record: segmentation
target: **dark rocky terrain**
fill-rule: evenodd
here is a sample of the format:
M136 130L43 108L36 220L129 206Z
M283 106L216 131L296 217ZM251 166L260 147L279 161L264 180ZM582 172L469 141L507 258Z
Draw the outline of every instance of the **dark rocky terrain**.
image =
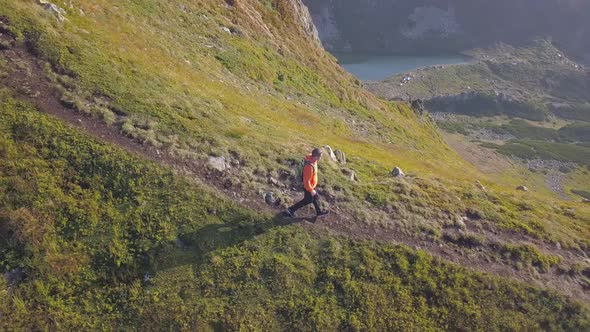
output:
M358 53L397 53L412 54L458 52L478 47L487 47L499 41L517 45L537 37L550 38L570 54L587 62L590 58L590 21L586 17L590 10L590 2L582 0L501 0L497 1L477 0L452 0L444 1L422 0L377 0L363 1L341 0L304 0L309 8L325 47L332 51L350 51Z

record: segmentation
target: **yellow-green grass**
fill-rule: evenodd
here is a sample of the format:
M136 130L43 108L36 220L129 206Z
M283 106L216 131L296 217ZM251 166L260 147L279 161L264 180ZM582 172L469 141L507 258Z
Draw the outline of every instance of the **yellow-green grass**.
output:
M119 123L124 133L182 156L202 158L209 154L226 156L231 151L238 152L246 162L246 173L258 167L271 171L284 167L280 161L298 158L313 146L328 144L346 152L362 183L345 183L358 209L368 209L364 198L372 196L377 207L400 200L402 209L421 211L425 223L441 225L437 218L446 211L459 216L468 206L482 206L493 221L506 227L519 229L543 238L564 237L573 245L586 242L588 207L572 204L578 211L574 216L564 216L546 207L548 201L557 206L563 203L549 192L515 193L514 188L522 183L522 177L505 176L499 179L483 174L465 162L445 144L430 119L416 114L406 105L381 101L358 87L353 78L337 66L334 60L293 26L288 11L280 5L269 7L257 1L244 1L232 8L221 2L205 1L184 4L184 12L177 1L151 2L72 1L73 8L62 2L55 3L67 9L67 21L60 23L33 1L21 2L2 0L0 15L4 15L19 39L54 68L47 71L68 98L80 99L82 105L104 95L110 109L122 114L110 121ZM396 193L387 174L393 166L401 166L406 172L416 175L422 182L409 184L407 192ZM323 184L328 187L344 180L338 169L328 169ZM480 179L500 199L494 200L480 194L473 184ZM518 206L522 200L528 201L532 211L522 211ZM222 26L237 31L234 35L223 31ZM559 233L547 231L562 227ZM266 184L254 184L251 190ZM571 230L570 223L580 224Z
M143 160L77 132L56 119L39 113L28 103L16 100L6 90L0 90L0 220L0 270L25 272L25 280L0 278L0 328L11 330L108 330L113 328L137 330L256 330L263 329L284 330L439 330L522 329L583 330L588 328L590 314L585 306L556 293L498 277L474 272L401 246L315 235L296 224L290 225L232 202L198 182L192 181L162 166ZM505 250L508 259L549 268L556 260L529 247L511 246Z

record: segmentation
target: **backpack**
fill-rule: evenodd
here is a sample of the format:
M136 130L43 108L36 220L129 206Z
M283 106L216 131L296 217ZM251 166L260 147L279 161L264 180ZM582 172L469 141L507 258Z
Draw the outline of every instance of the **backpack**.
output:
M303 185L303 183L304 167L307 165L311 165L313 168L313 163L304 159L303 159L298 163L297 168L297 172L295 178L296 184L299 186Z

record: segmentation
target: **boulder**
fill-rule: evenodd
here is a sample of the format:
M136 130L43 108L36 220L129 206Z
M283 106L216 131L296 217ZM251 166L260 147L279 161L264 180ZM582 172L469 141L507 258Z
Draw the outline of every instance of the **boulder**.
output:
M358 179L354 170L348 169L342 169L342 173L349 179L352 181L358 181Z
M275 205L277 202L277 200L274 195L273 192L266 192L264 195L264 199L267 204L270 205Z
M54 4L44 0L39 0L39 4L42 5L45 10L51 13L56 17L59 22L64 22L65 20L65 10L58 6Z
M392 171L391 174L395 177L404 177L405 175L403 171L399 167L395 167Z
M276 187L283 187L284 185L280 181L273 177L269 177L268 179L268 183L271 184Z
M454 224L454 226L462 230L465 229L466 229L466 224L465 222L469 220L467 217L463 217L455 219Z
M520 185L522 186L518 186L516 189L520 191L528 192L529 190L526 186Z
M346 164L346 156L344 152L340 150L335 150L334 153L336 158L338 162L342 164Z
M144 274L143 281L146 283L150 282L153 278L153 276L148 272L147 272Z
M217 157L209 156L208 161L208 165L213 169L217 170L221 172L228 170L230 166L226 161L224 157Z
M323 147L324 153L333 161L337 161L337 158L334 152L330 146L328 145L327 145Z

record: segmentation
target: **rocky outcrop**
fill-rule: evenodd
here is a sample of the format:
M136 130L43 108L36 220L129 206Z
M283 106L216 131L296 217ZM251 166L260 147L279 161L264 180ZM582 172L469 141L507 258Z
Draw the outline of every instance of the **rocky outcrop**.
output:
M289 0L288 2L291 6L292 11L294 14L299 24L303 29L306 35L319 44L321 43L318 32L315 25L313 20L307 7L301 0Z
M404 177L405 175L403 171L399 167L395 167L392 171L391 174L395 177Z
M502 41L512 44L519 44L538 36L550 37L570 53L590 59L590 22L587 18L587 14L590 10L590 0L500 0L496 1L482 0L453 0L443 1L421 0L369 0L365 1L345 0L303 0L309 8L323 43L328 50L337 51L351 51L361 53L379 53L390 52L415 54L425 52L454 52L479 47L486 47L498 41Z
M335 149L334 154L338 162L342 164L346 164L347 160L346 158L346 154L342 151L340 150L336 150Z
M328 145L327 145L322 148L323 149L323 153L331 160L336 162L337 160L337 158L332 148Z
M65 17L65 13L66 13L64 9L54 4L44 0L39 0L39 4L43 6L45 10L49 12L54 15L59 22L63 22L67 19Z

